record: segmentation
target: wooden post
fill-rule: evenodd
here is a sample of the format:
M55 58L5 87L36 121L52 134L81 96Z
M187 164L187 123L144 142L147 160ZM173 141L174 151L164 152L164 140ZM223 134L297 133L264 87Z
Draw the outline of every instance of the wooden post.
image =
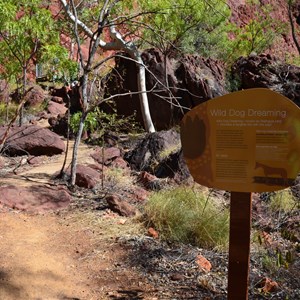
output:
M228 287L228 300L248 300L248 295L249 269L250 247L251 217L251 209L252 205L251 198L251 193L245 192L231 192L230 217L230 229L229 252L229 264Z

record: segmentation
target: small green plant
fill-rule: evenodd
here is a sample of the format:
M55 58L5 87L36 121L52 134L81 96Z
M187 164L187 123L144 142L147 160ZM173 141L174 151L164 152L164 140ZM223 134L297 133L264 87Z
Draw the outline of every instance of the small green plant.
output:
M247 56L254 52L260 54L275 43L278 38L287 31L286 25L281 21L277 19L272 16L273 10L272 5L262 5L259 1L255 0L250 0L246 2L251 8L253 12L253 17L245 24L239 28L234 31L235 39L236 44L233 47L233 54L232 56L233 60L241 56Z
M1 104L0 102L0 125L3 125L8 123L14 116L18 105L13 103L6 103L2 102Z
M162 160L168 157L173 153L178 152L176 151L180 150L181 146L182 145L178 144L165 149L159 153L159 158Z
M134 131L135 132L139 130L138 126L134 120L134 116L123 118L119 116L115 113L110 114L102 111L98 108L93 111L89 112L86 118L84 125L84 130L90 133L94 133L97 132L98 136L101 137L108 131L117 133L128 132ZM78 112L73 114L70 121L70 126L72 130L75 134L78 130L81 116L82 112Z
M287 213L291 211L296 208L297 204L294 197L291 192L290 189L286 189L277 192L272 195L270 199L270 209L273 211L278 211L282 212Z
M203 191L196 190L185 187L178 187L173 189L156 192L151 195L145 209L146 222L154 227L159 231L162 238L173 241L188 243L207 248L224 249L228 244L229 222L229 214L228 210L224 208L215 200L206 195Z

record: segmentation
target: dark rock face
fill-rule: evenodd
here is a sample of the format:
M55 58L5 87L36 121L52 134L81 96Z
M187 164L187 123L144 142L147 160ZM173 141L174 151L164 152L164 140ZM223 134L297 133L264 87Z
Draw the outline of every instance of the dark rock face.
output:
M124 159L128 162L131 168L138 171L146 171L152 173L154 168L162 161L164 157L164 153L175 151L180 145L180 138L179 133L174 130L167 131L163 131L152 133L147 134L143 139L141 139L134 149L128 152L124 155Z
M171 178L178 182L185 180L191 177L183 157L181 146L179 133L174 130L170 130L166 131L162 131L148 134L142 139L137 144L134 149L125 154L124 159L127 160L131 168L137 171L145 171L147 172L142 172L139 179L143 185L146 184L148 189L152 185L154 186L149 189L158 189L159 182L153 178L150 174L154 174L158 178ZM146 174L149 173L144 179L142 174ZM151 185L147 184L151 181Z
M224 67L222 64L215 61L211 59L205 59L201 57L189 55L182 59L178 68L175 73L179 81L179 86L181 90L177 95L182 98L182 105L192 108L197 105L203 103L203 102L212 98L226 94L226 91L224 85Z
M252 55L248 57L242 57L233 65L232 70L233 79L239 81L239 89L260 88L258 87L268 88L281 94L293 101L299 106L300 104L300 68L293 65L283 63L274 57L268 54L262 54L260 55Z
M58 135L50 131L49 129L40 127L35 125L24 125L20 127L13 127L10 129L9 136L4 146L4 149L6 153L12 156L19 155L29 154L37 156L44 155L51 156L56 154L60 154L65 151L65 144ZM8 127L0 127L0 139L2 138L7 128Z
M48 122L51 127L51 130L57 134L62 136L67 137L68 125L68 119L67 115L60 115L56 116L53 116L49 117ZM70 127L70 138L74 138L74 134Z
M157 167L155 171L155 175L160 178L172 178L177 182L179 183L191 177L190 173L183 157L183 153L181 148L180 150L174 153L173 153L161 162Z
M180 122L185 112L196 105L205 101L213 97L220 96L227 93L224 87L224 70L222 64L211 59L206 59L196 56L187 56L177 60L163 56L157 49L148 49L141 55L148 71L146 71L146 86L149 91L148 96L151 115L155 126L157 130L167 129ZM111 95L118 93L130 92L137 92L137 70L135 64L131 61L124 58L120 58L116 60L116 66L107 85L107 93ZM136 120L143 124L138 94L128 96L120 97L115 100L117 112L120 115L129 116L136 112ZM109 107L104 104L103 108L109 112ZM166 89L168 85L169 91Z

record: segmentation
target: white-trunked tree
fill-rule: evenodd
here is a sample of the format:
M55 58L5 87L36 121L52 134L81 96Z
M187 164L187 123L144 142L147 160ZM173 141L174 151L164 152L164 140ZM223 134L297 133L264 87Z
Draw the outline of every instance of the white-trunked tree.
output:
M73 32L75 36L77 44L82 71L81 82L81 94L83 107L79 127L74 145L71 169L71 175L70 184L74 187L76 179L76 171L78 147L80 143L84 127L84 123L88 113L91 111L90 100L92 91L88 89L89 74L102 64L95 61L96 53L99 48L105 51L112 50L125 52L136 62L137 70L137 81L138 91L145 130L148 132L156 132L151 118L148 101L146 86L146 80L145 67L138 49L133 41L128 41L117 31L116 26L122 22L117 18L113 19L112 11L116 6L119 1L113 1L107 0L94 2L94 7L97 14L97 18L91 26L87 26L78 16L78 10L73 0L68 1L64 0L60 0L64 10L69 19L73 24ZM88 57L84 59L82 52L81 33L85 34L89 39L89 48ZM108 29L110 37L108 42L104 40L104 29ZM93 107L103 101L108 99L100 99L97 103L93 103ZM104 58L102 62L104 63L110 58Z

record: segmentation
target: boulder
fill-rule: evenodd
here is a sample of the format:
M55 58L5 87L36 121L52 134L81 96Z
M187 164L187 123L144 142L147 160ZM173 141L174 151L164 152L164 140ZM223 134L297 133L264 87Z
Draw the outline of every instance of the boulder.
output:
M64 103L64 101L63 97L56 96L52 96L51 99L51 101L62 104Z
M0 195L1 193L0 203L11 208L21 210L32 212L39 212L51 210L58 210L67 207L72 199L70 195L64 187L50 187L38 185L34 185L29 187L24 187L12 185L6 186L0 186Z
M177 151L181 146L179 133L176 130L172 129L170 130L150 133L143 137L132 150L125 153L124 158L129 164L132 169L139 171L146 171L152 174L154 170L159 163L164 160L164 158L173 152Z
M53 101L49 101L49 103L47 107L47 111L53 116L64 115L67 111L66 105L58 103Z
M179 183L188 179L192 178L188 168L184 159L182 149L179 149L179 150L173 153L172 153L162 161L159 163L155 170L154 174L159 178L171 178L175 180L175 181Z
M45 93L43 89L38 85L33 85L30 90L25 96L26 102L25 106L37 106L43 103L43 102L45 98Z
M236 81L239 89L260 88L268 88L285 96L296 103L299 107L300 103L300 67L284 63L275 57L268 54L263 54L259 55L251 55L248 57L242 57L232 66L232 81Z
M178 86L180 89L177 96L182 99L181 104L186 107L192 108L201 103L212 98L226 94L227 92L225 88L224 71L225 67L222 63L210 58L206 59L199 56L191 55L187 55L181 59L179 66L176 71L175 74L179 82Z
M183 56L177 59L166 57L157 49L150 49L142 52L142 58L149 72L146 72L146 86L149 91L148 96L151 116L154 124L157 130L165 130L180 122L184 114L187 110L204 101L213 97L226 94L225 85L225 69L222 63L209 59L205 59L198 56ZM109 82L106 83L107 89L107 94L111 95L130 91L134 92L138 91L136 76L137 72L135 63L125 58L118 58L114 69L111 74ZM117 113L123 116L131 116L136 112L135 117L137 121L143 124L143 120L140 107L139 97L136 93L128 96L116 97L115 102ZM101 108L109 112L113 112L108 104L102 104ZM169 86L169 92L165 87ZM154 87L155 91L151 91Z
M5 143L4 147L5 153L12 156L28 154L36 156L45 155L50 156L60 154L65 151L65 144L58 135L50 131L49 129L40 127L36 125L24 125L20 127L15 127L15 126L10 129L8 138ZM8 127L4 126L0 128L0 141Z
M121 150L115 147L103 148L97 147L95 151L91 154L91 157L96 161L101 164L103 163L105 165L110 165L112 162L113 161L121 156Z
M107 202L108 206L112 211L117 213L122 216L130 217L136 215L137 211L136 208L124 200L120 200L122 199L118 196L116 195L110 195L105 198L105 199Z
M95 187L97 183L99 183L101 179L101 175L99 172L92 168L91 167L79 164L78 164L76 168L76 180L75 184L80 187L91 189Z
M51 128L51 130L59 135L64 136L66 139L67 137L68 123L68 119L67 115L63 114L64 115L59 114L58 116L51 116L48 118L48 122ZM70 138L74 138L75 134L73 133L71 127L70 129Z

